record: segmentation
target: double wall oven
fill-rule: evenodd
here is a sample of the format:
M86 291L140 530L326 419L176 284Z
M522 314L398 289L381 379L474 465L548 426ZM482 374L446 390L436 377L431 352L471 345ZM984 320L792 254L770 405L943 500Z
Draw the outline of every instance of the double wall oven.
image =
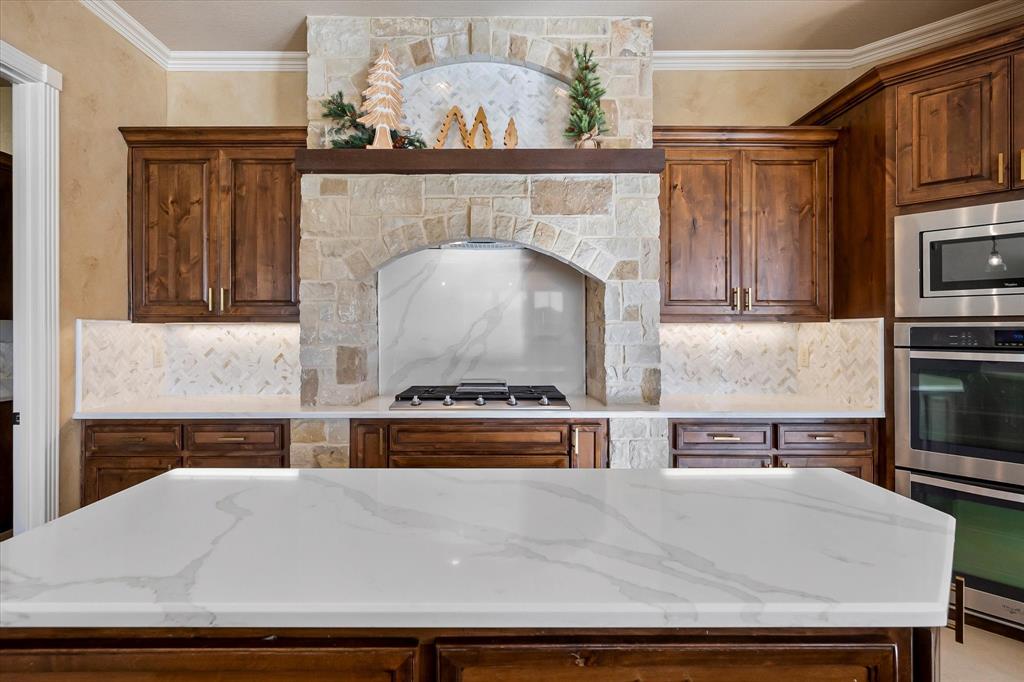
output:
M1024 629L1024 322L941 322L937 323L897 323L894 329L894 365L896 480L898 492L955 516L957 523L953 573L966 578L965 603L971 613Z

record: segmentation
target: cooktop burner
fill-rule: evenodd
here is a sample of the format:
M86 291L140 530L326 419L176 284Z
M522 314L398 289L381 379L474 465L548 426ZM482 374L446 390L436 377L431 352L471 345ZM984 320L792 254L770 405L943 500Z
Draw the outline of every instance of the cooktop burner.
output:
M465 381L460 385L413 386L397 394L390 409L570 409L565 395L552 385L508 385L499 381Z

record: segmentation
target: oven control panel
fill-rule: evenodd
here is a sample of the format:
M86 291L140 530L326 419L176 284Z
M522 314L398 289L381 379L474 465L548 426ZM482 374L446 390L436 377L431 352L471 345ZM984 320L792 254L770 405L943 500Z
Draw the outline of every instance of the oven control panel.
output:
M1016 350L1024 348L1024 327L1017 328L969 327L910 327L910 346L917 348L947 348Z

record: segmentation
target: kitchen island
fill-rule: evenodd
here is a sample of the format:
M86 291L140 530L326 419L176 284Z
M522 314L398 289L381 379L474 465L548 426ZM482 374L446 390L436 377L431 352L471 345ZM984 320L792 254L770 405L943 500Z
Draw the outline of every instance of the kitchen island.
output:
M126 679L151 671L156 679L206 679L201 671L213 669L248 680L609 680L935 680L935 631L945 623L955 523L944 514L834 470L179 470L169 472L0 545L0 671L20 680L59 671L96 675L74 679Z

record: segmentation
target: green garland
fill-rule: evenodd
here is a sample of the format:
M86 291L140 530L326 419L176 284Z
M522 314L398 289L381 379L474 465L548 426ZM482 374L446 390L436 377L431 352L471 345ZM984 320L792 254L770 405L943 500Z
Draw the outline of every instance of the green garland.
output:
M364 114L345 101L341 90L323 102L323 116L333 121L335 125L326 130L333 148L364 148L373 143L375 131L356 120ZM418 132L402 134L392 129L391 136L394 149L426 149L426 143Z
M588 45L584 45L582 49L575 48L573 52L576 64L575 76L569 90L571 105L568 125L564 133L565 137L577 142L577 146L591 139L597 145L596 137L608 131L604 113L600 105L600 100L606 92L597 75L597 64L593 59L593 50L589 49Z

